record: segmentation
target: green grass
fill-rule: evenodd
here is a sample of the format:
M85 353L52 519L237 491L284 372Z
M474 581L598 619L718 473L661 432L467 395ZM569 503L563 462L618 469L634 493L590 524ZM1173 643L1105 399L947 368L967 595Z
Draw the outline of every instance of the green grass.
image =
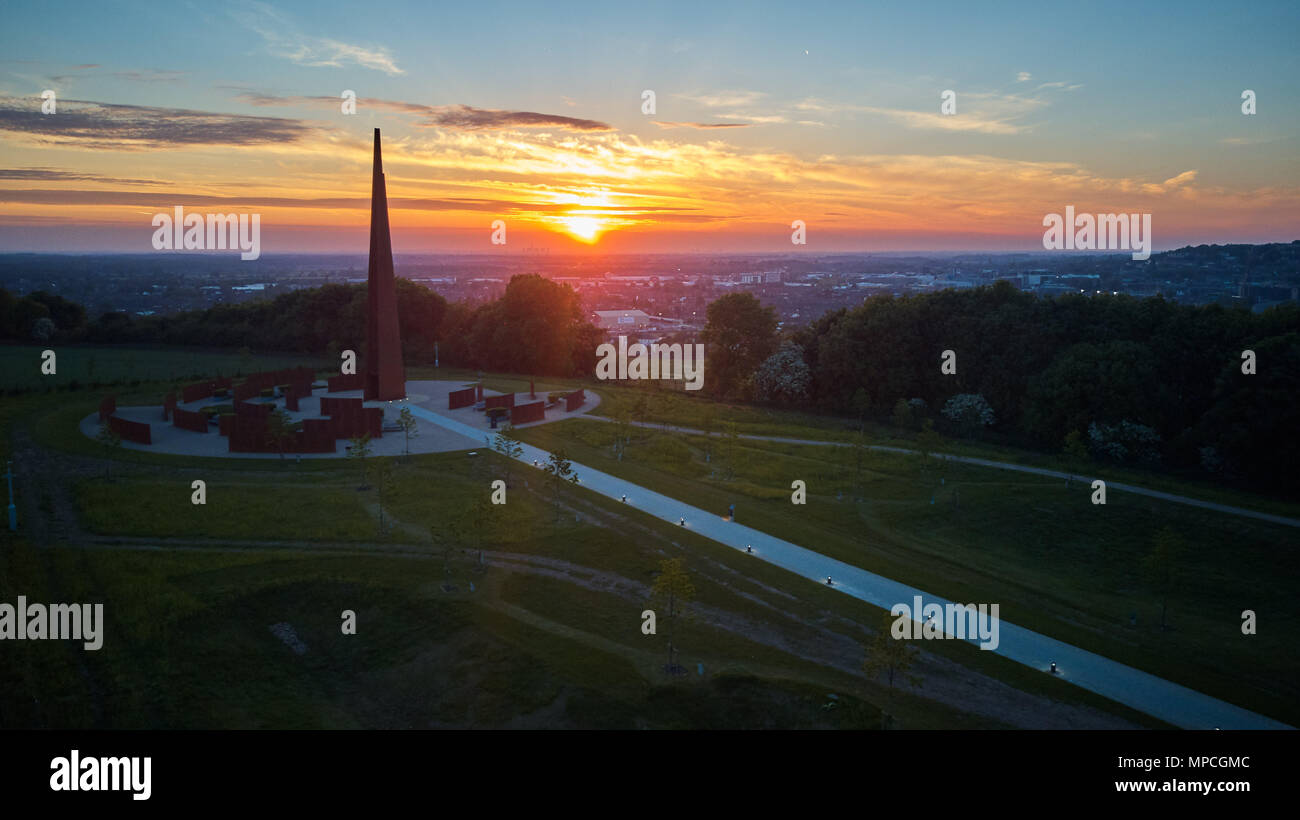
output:
M135 552L9 547L1 595L30 590L62 600L103 600L110 620L105 652L78 654L59 644L25 645L22 672L8 671L1 710L6 725L82 726L291 727L513 726L636 727L765 725L795 727L875 725L882 686L713 627L688 627L681 661L706 664L706 678L669 682L655 670L660 646L629 655L639 637L613 635L612 628L635 633L641 605L555 579L490 570L483 576L469 574L472 555L456 555L451 572L460 592L441 593L442 565L432 544L394 545L411 555L320 554L288 550ZM801 580L578 489L565 502L578 505L584 521L553 523L549 498L525 487L520 475L506 508L511 516L487 548L558 559L649 585L665 548L687 550L700 601L781 633L791 647L809 640L830 611L851 622L874 622L878 612L811 585L805 599L773 594ZM209 483L209 508L220 494L241 505L266 494L265 506L248 515L249 530L203 529L166 523L189 507L188 482L159 481L156 469L124 464L126 475L112 485L90 480L80 488L109 530L266 539L341 514L336 492L354 482L352 473L336 462L336 471L316 475L311 488L275 488L275 476L253 472ZM500 463L446 454L399 465L403 491L390 496L390 511L418 532L455 518L496 473ZM922 693L896 693L890 710L906 726L1001 726L925 699ZM1055 680L1010 666L992 669L1027 689L1125 714L1121 708ZM304 657L292 654L267 628L284 620L310 649ZM341 610L355 610L361 630L355 639L338 634ZM984 665L987 653L943 646L959 663ZM144 512L120 517L110 511L150 496ZM841 695L841 711L821 712L827 691ZM26 582L33 576L50 578L53 586ZM737 565L720 576L713 562Z
M487 537L456 534L453 527L504 468L496 454L443 453L396 459L398 477L383 505L399 526L377 548L374 489L358 493L356 467L341 460L203 459L133 452L119 454L113 483L91 478L74 487L85 527L108 535L221 539L233 551L38 550L6 536L0 543L0 600L38 592L55 600L104 600L114 649L86 654L55 642L26 644L21 661L0 671L0 725L249 727L566 726L579 728L762 725L795 727L874 726L882 703L909 728L1004 726L930 700L925 691L889 693L877 682L800 657L793 649L825 638L820 627L860 648L879 611L580 488L566 490L566 512L557 523L538 471L516 465L514 484ZM712 510L737 501L742 522L954 599L1001 602L1005 618L1293 723L1295 649L1270 632L1238 641L1236 613L1250 607L1275 624L1297 615L1284 590L1297 569L1274 527L1114 494L1105 509L1086 505L1086 492L1010 472L950 466L943 487L960 486L962 510L927 502L938 472L921 475L912 458L870 455L865 504L834 501L852 482L849 450L737 442L734 480L708 475L726 455L715 439L713 464L703 464L703 438L640 431L623 464L607 458L611 424L574 420L525 432L538 446L564 445L574 459ZM662 557L686 555L701 605L743 620L739 631L692 623L680 635L688 680L668 681L661 673L662 637L639 634L641 602L559 577L469 568L481 539L485 549L563 561L649 587ZM105 448L74 432L99 396L72 392L23 396L0 404L0 425L28 430L39 446L102 459ZM1171 600L1172 633L1153 631L1154 605L1133 567L1157 522L1179 524L1189 539L1188 565L1199 578ZM960 642L930 642L924 650L1034 694L1114 713L1144 726L1158 723L1068 684ZM357 541L347 555L266 548L241 552L241 539ZM310 651L295 656L267 627L289 621ZM158 401L165 383L120 388L119 403ZM450 593L442 591L441 541L455 540ZM808 481L811 501L801 509L788 504L792 478ZM492 390L527 390L527 377L492 376ZM361 634L340 636L338 614L355 609ZM188 503L194 477L208 480L207 508ZM692 414L701 402L677 396L666 412ZM547 379L538 393L579 387L582 383ZM829 691L841 695L844 710L820 710ZM857 669L862 649L849 648L848 668ZM437 377L466 380L474 374L442 370ZM1142 617L1139 630L1125 626L1132 608ZM778 635L784 650L756 636Z
M75 380L84 390L93 384L110 385L123 382L189 382L201 379L301 366L310 366L320 369L333 367L337 364L324 358L294 354L241 356L237 353L189 348L167 348L116 346L72 346L54 345L49 347L33 346L0 346L0 390L37 389L68 386ZM47 348L56 352L56 373L48 375L41 373L42 353Z
M1239 613L1249 608L1285 623L1300 616L1289 582L1300 570L1294 529L1112 491L1105 506L1092 506L1087 487L987 468L953 464L921 471L918 457L871 453L863 478L862 503L854 502L852 452L810 446L736 443L733 480L725 480L726 444L693 436L645 432L619 463L610 456L613 429L596 421L574 420L523 431L523 439L543 448L564 447L572 459L708 510L722 510L735 502L740 522L838 559L954 600L999 603L1005 619L1294 724L1300 716L1293 697L1300 693L1290 672L1300 661L1300 649L1282 633L1242 636ZM1179 564L1180 585L1168 599L1172 631L1159 630L1160 604L1140 570L1157 530L1172 525L1188 544ZM810 495L807 506L792 506L790 483L804 479ZM706 445L713 447L714 462L703 461ZM1129 613L1138 614L1138 627L1129 627Z
M266 480L235 484L219 477L206 479L206 504L191 504L191 482L179 477L169 482L132 480L112 481L93 479L82 482L77 488L82 525L99 534L198 538L267 540L280 539L306 539L316 541L350 541L375 539L377 525L363 505L363 494L341 482L331 482L335 486L288 487Z

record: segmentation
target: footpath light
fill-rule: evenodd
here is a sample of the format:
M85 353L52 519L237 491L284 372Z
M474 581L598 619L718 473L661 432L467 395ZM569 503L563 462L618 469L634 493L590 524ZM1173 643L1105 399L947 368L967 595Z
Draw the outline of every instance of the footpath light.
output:
M1050 673L1056 675L1054 674L1058 674L1057 664L1054 662L1050 662Z
M679 525L684 526L685 524L685 520L682 516L679 520Z
M626 493L625 495L624 493L621 497L622 502L626 503L627 499Z
M826 585L831 586L833 586L832 578L828 575L826 579Z
M747 545L746 549L746 553L749 554L753 554L753 552L752 545Z

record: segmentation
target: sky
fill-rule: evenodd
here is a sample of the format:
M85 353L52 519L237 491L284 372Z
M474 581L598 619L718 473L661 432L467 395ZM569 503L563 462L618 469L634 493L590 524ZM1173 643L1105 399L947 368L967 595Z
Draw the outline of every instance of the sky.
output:
M384 3L43 3L10 1L0 36L0 251L150 251L155 213L260 213L262 252L363 252L367 247L373 128L381 128L394 252L775 252L1042 250L1044 216L1054 213L1150 213L1155 250L1205 243L1289 241L1300 237L1300 3L836 3ZM1256 114L1242 114L1244 90L1254 91ZM802 221L807 244L791 244L794 221ZM954 92L955 114L941 112L944 91ZM505 245L491 243L498 219L505 225ZM342 111L346 91L356 94L355 114ZM54 113L42 113L46 90L54 92Z

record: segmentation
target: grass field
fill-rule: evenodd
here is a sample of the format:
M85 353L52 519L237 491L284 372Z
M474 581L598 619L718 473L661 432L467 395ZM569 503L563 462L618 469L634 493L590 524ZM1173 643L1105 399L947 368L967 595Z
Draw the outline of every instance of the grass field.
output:
M0 390L38 390L53 387L66 387L75 383L85 389L94 384L188 381L299 366L322 368L337 367L325 358L296 355L243 355L226 351L210 351L198 349L159 349L144 347L54 346L56 373L42 374L42 346L0 346Z
M1292 723L1298 719L1293 669L1300 665L1300 648L1281 631L1247 636L1240 632L1242 610L1268 612L1276 624L1300 617L1291 582L1300 572L1294 529L1116 492L1105 506L1092 505L1087 486L975 466L922 462L921 457L868 452L856 491L854 453L846 449L723 440L643 430L620 462L612 456L613 427L586 419L524 430L524 439L542 448L564 449L572 459L706 509L722 511L734 503L743 523L830 556L957 601L999 603L1005 619ZM1175 587L1167 597L1169 630L1160 629L1162 600L1143 574L1143 559L1152 551L1155 533L1168 525L1182 537L1186 547L1177 562ZM798 478L810 488L807 505L792 505L790 485Z
M104 601L108 624L104 650L90 654L57 642L14 642L0 671L0 726L203 727L875 727L883 709L910 728L1160 724L1112 702L961 642L928 642L919 663L923 687L891 690L859 669L878 610L583 490L567 489L557 510L538 473L517 468L508 499L475 534L466 517L505 464L496 454L444 453L393 459L394 477L383 495L344 460L200 459L132 451L112 453L75 432L75 424L98 404L98 393L64 390L7 397L0 407L3 450L22 446L21 537L0 536L0 600ZM611 457L612 424L579 419L525 431L528 441L710 510L737 503L742 522L954 600L1000 602L1004 618L1295 724L1297 649L1273 628L1247 638L1237 629L1241 609L1256 609L1265 625L1300 616L1287 588L1297 569L1292 533L1265 524L1113 493L1103 509L1088 504L1086 489L1006 471L956 465L921 467L919 458L871 453L858 477L851 449L722 440L640 428L622 463ZM640 617L663 558L685 556L697 595L677 633L685 676L665 675L665 633L642 635ZM1187 542L1169 604L1170 631L1158 630L1159 604L1139 569L1155 530L1170 523ZM719 406L715 419L739 418L745 432L821 439L849 435L841 420ZM706 401L663 392L647 419L703 427ZM158 401L167 380L118 386L119 403ZM615 412L645 391L600 385L601 412ZM136 373L156 372L175 354L136 352ZM484 379L490 389L526 391L528 378L496 375ZM289 623L308 651L297 655L269 627ZM471 379L470 372L411 368L408 378ZM809 504L792 508L789 485L796 477L809 483ZM208 505L190 505L192 479L207 480ZM218 355L199 359L200 378L230 363ZM340 612L357 612L358 635L341 635ZM580 381L538 380L538 392L577 387ZM906 435L884 430L871 443L907 443ZM252 371L300 362L255 360ZM1174 492L1196 490L1165 476Z

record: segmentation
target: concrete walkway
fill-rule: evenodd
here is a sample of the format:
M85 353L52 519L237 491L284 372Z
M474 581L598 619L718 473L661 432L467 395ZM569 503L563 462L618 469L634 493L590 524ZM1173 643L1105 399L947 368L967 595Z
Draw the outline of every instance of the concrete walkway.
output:
M1300 527L1300 519L1293 518L1217 503L1107 480L1099 476L1085 477L1048 469L972 457L933 453L934 457L956 462L1021 472L1062 479L1072 478L1090 485L1093 480L1105 480L1107 490L1116 489L1162 500L1293 527ZM848 442L795 438L750 434L738 434L738 438L752 440L803 445L847 447L853 446ZM630 422L634 426L704 436L704 431L683 427L661 425L649 422ZM884 445L867 445L867 449L878 451L915 455L920 451ZM613 423L612 419L596 416L588 416L589 420Z
M1103 657L1001 620L997 653L1048 674L1049 663L1056 662L1061 678L1179 727L1194 729L1286 729L1287 725ZM655 517L677 524L684 519L686 528L715 541L743 552L750 545L756 557L824 586L827 575L834 579L832 588L886 610L898 602L911 604L917 595L926 603L948 604L946 600L820 554L762 532L723 519L720 511L708 512L574 462L573 467L582 487L618 501L626 495L626 503ZM484 440L484 431L418 407L411 407L414 414L454 432ZM550 453L525 443L519 461L544 465Z

